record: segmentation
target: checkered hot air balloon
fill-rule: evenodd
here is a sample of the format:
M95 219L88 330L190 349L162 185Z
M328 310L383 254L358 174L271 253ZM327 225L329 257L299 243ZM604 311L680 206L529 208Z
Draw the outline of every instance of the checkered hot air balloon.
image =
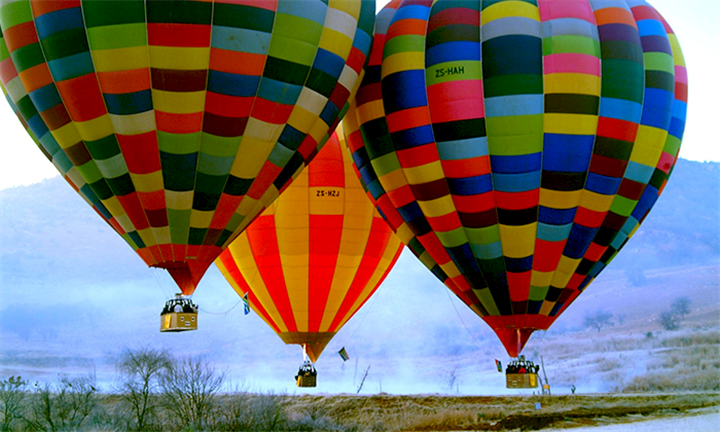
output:
M286 344L300 344L311 361L315 362L329 341L373 294L393 267L402 249L402 243L384 221L366 195L355 173L346 148L334 134L314 160L271 206L267 209L221 254L216 263L223 274L240 296L249 295L249 305L278 335Z
M167 269L185 294L190 295L212 261L252 220L266 208L316 154L345 113L370 47L375 9L375 0L183 0L2 0L0 14L3 41L0 47L0 79L11 103L39 147L83 198L121 235L149 266Z
M493 328L512 357L517 356L534 330L546 330L626 244L657 200L675 165L685 124L688 78L678 40L669 26L655 9L642 0L472 0L395 0L376 17L376 33L366 75L344 124L349 145L362 180L391 226L425 265Z

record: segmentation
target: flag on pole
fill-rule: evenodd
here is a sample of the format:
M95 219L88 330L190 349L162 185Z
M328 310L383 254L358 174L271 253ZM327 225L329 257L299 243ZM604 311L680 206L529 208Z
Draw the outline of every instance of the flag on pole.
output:
M343 361L347 361L349 358L349 356L346 351L345 347L343 347L338 353L342 359Z
M244 304L244 314L247 315L249 314L250 310L249 302L248 293L245 293L243 297L242 296L242 300Z
M495 361L498 372L502 373L502 366L500 361L496 359L495 360Z

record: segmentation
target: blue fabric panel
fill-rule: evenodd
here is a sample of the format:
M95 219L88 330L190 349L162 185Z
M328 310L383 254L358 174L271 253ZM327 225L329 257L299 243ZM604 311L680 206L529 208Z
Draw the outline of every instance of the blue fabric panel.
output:
M267 54L272 34L255 30L212 25L211 47L240 52L244 52L254 54Z
M587 250L591 242L598 230L598 228L590 228L574 223L564 250L563 255L576 259L582 258L584 254Z
M555 225L539 222L537 230L537 238L546 241L554 242L566 240L570 234L573 223L569 223L562 225Z
M554 225L564 225L573 222L576 210L576 208L566 209L555 209L543 206L539 206L539 216L538 221L544 223Z
M38 112L42 112L57 105L62 103L62 100L56 88L54 83L51 83L39 88L28 94L31 100L35 106Z
M83 21L80 7L71 7L73 8L62 9L41 15L34 19L38 35L41 40L60 32L79 28L83 28Z
M494 173L522 173L540 170L542 162L542 153L534 153L532 154L513 156L490 156L492 171Z
M543 170L558 172L586 172L589 166L595 139L594 135L570 135L545 133L544 137L543 156L542 160L543 166Z
M616 194L622 179L618 178L609 177L590 172L589 171L584 188L590 191L605 195L612 195Z
M641 220L646 213L652 208L657 201L659 197L658 193L658 189L653 186L648 185L644 191L638 203L632 213L632 217L633 217L637 220Z
M620 99L605 97L601 99L599 112L599 116L609 118L617 119L637 123L640 121L642 114L642 105L631 101Z
M392 20L393 23L398 21L402 19L412 19L427 20L430 12L430 10L427 6L419 5L407 5L407 6L399 8L395 13Z
M528 94L530 95L520 95L498 96L490 98L485 101L486 117L492 117L544 114L544 95Z
M365 32L358 29L355 34L353 42L353 47L357 48L361 52L369 53L371 48L372 42L372 36Z
M256 95L258 86L262 77L258 76L241 75L211 70L209 70L208 79L208 91L224 95L243 97L252 97Z
M655 168L641 164L631 161L628 164L624 177L635 181L640 183L647 184L651 178L654 172Z
M257 95L266 100L287 105L294 105L296 102L302 90L302 86L287 83L264 77L260 82L260 86ZM255 96L253 94L249 96Z
M148 111L153 109L151 90L149 89L131 93L117 94L103 94L107 109L110 114L134 114Z
M468 41L457 41L453 42L446 42L427 49L426 54L426 66L432 66L441 63L454 61L471 60L480 61L480 54L481 48L479 43Z
M434 139L433 133L431 125L425 125L401 131L391 133L391 137L395 146L395 150L401 150L418 146L433 143Z
M427 106L427 98L425 88L425 70L410 70L395 73L385 77L382 81L382 91L384 96L383 100L386 114L390 114L405 109Z
M92 73L94 73L94 68L90 52L86 51L74 55L50 61L47 63L56 82L74 78Z
M451 258L456 264L462 274L465 274L473 272L480 271L480 268L472 252L472 250L469 244L466 243L459 246L450 248L445 248Z
M513 258L505 257L506 268L508 272L518 273L528 271L532 269L533 257L531 254L531 256L520 258Z
M494 242L496 243L484 244L486 245L472 244L470 245L474 255L480 259L492 259L497 258L503 256L502 247L501 242Z
M645 92L644 107L641 124L655 127L660 129L667 130L672 113L672 105L674 98L673 93L668 91L654 88L646 88Z
M302 143L305 138L306 134L294 128L290 125L286 124L278 140L280 142L286 147L293 149L297 149Z
M286 147L280 143L277 143L273 149L268 157L268 161L279 167L285 167L295 153L295 150L290 149ZM229 173L229 170L226 172Z
M315 22L322 25L325 20L327 12L327 4L321 1L317 0L315 1L301 1L279 2L277 4L277 13L281 13L304 18Z
M345 62L342 58L335 54L320 48L319 47L313 64L313 68L320 70L334 77L339 77L344 67Z
M492 174L492 179L494 190L502 192L524 192L540 188L541 182L541 171L533 171L535 172L512 174Z
M645 19L637 22L637 24L640 36L663 36L667 37L667 33L662 23L654 19Z
M336 107L334 103L328 101L325 107L321 113L319 117L329 126L333 123L334 119L337 118L339 111L338 107Z
M452 195L461 195L466 196L471 195L475 195L489 192L493 190L493 185L490 174L465 178L446 178L447 184Z
M462 140L439 142L437 144L439 155L441 160L450 160L467 159L477 157L487 156L488 152L487 137L479 137Z
M36 115L26 121L28 127L33 133L37 137L42 137L49 132L47 126L39 115ZM43 146L47 151L47 148L44 144ZM53 151L48 153L53 154Z

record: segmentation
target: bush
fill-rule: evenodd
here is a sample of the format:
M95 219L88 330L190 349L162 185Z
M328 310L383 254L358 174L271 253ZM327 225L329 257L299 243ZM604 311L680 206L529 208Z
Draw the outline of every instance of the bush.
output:
M7 379L0 382L0 403L2 403L2 416L0 424L0 431L9 431L13 430L13 425L18 420L22 419L23 415L23 404L26 394L27 381L23 380L20 376L12 376Z
M93 375L88 377L72 378L62 377L59 382L53 385L41 385L36 382L34 391L29 397L29 417L25 419L27 430L44 431L79 430L85 421L97 406L96 391Z
M196 358L185 358L173 363L161 373L160 382L164 407L174 415L175 422L184 428L188 427L202 429L207 425L209 417L214 408L216 394L225 380L225 374L216 374L215 370L201 357Z

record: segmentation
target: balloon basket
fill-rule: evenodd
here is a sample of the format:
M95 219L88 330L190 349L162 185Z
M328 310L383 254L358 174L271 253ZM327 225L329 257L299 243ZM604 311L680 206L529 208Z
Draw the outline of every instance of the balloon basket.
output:
M167 301L160 315L160 332L176 332L197 330L197 313L198 307L188 298L178 294L172 299Z
M298 373L295 377L297 386L300 387L316 387L317 381L317 372L311 362L305 361L300 367Z
M538 375L534 373L507 373L506 376L506 387L509 389L527 389L536 388L538 385Z

